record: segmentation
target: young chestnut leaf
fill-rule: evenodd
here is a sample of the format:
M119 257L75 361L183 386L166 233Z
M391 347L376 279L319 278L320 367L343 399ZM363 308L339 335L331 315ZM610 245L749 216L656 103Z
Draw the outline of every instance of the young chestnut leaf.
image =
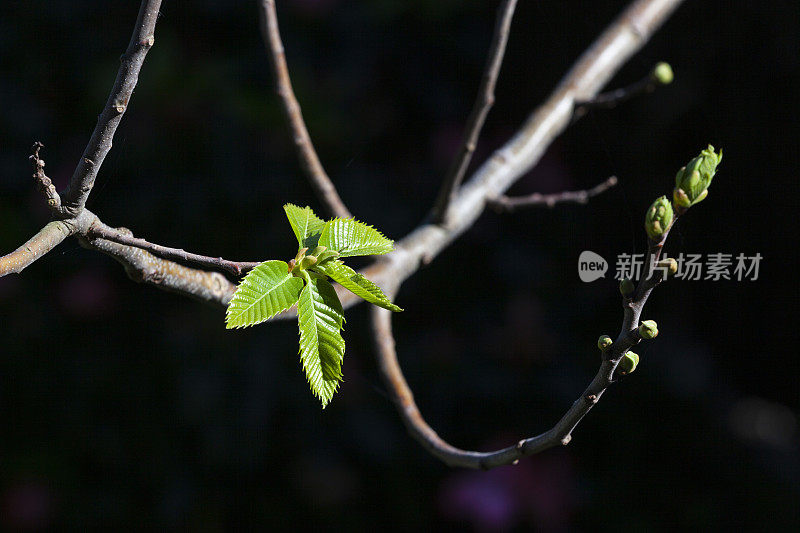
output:
M249 272L239 285L228 306L226 316L226 327L230 329L250 326L266 321L281 312L293 306L299 298L303 285L303 280L289 274L289 268L287 263L275 260L262 263Z
M348 290L367 301L373 304L391 311L398 312L403 311L403 309L394 304L387 298L379 287L362 275L358 273L340 261L336 260L332 260L321 264L314 265L312 269L328 276Z
M342 306L332 286L324 279L312 278L305 274L306 284L301 293L298 303L298 319L300 334L300 355L303 367L312 391L321 400L324 409L332 398L342 378L341 368L345 349L345 343L339 331L344 321Z
M340 332L344 321L342 306L327 277L331 278L355 294L371 303L393 311L403 311L388 299L379 287L340 261L339 257L359 255L385 254L393 250L393 242L372 227L352 219L334 219L326 222L318 218L310 208L287 204L283 207L299 245L298 253L288 264L282 261L268 261L258 266L242 280L228 307L225 321L228 328L244 327L268 320L296 303L300 336L300 358L312 391L321 401L324 408L331 400L342 378L342 366L345 344Z
M379 255L391 252L394 248L392 240L388 239L371 226L352 219L345 219L337 218L325 223L319 242L319 245L338 252L341 257L369 255Z
M292 204L285 204L284 209L290 224L301 248L304 247L311 249L316 247L325 222L317 217L308 206L301 208Z

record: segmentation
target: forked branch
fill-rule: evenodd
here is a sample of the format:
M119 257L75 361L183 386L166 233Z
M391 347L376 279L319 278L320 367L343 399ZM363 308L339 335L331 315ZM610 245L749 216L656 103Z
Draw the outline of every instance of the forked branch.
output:
M448 209L463 179L477 145L482 127L495 99L494 91L506 48L511 24L517 1L513 0L504 0L498 8L494 32L486 66L475 103L467 122L463 144L460 152L453 162L445 178L434 208L434 219L438 224L446 220Z
M77 216L84 207L94 184L98 172L105 158L112 146L113 137L130 100L147 53L154 44L154 31L159 12L161 0L142 0L135 28L127 49L121 58L121 64L113 87L92 135L74 172L67 190L62 194L65 212L71 216Z
M680 4L682 0L638 0L629 6L622 14L581 57L552 94L530 117L517 134L479 168L468 183L460 189L451 204L452 221L445 227L432 223L422 225L399 242L395 253L386 258L376 279L392 298L404 280L432 259L476 221L489 199L498 197L538 161L548 146L571 122L575 104L592 98L626 60L647 41L652 34ZM568 444L574 428L614 380L614 370L624 352L640 340L636 328L642 308L653 288L661 279L653 277L641 283L635 299L624 301L625 311L620 335L608 350L597 374L581 396L554 427L538 436L520 441L517 445L489 453L461 450L441 439L423 419L397 361L389 316L379 309L372 310L374 340L376 345L379 369L400 414L410 433L428 450L447 464L475 468L487 468L509 463L557 444ZM651 249L650 256L657 258L664 240Z
M443 209L398 242L396 250L365 270L392 298L402 283L474 224L486 205L501 195L539 160L549 144L570 124L576 107L591 100L630 56L638 50L682 0L639 0L633 3L581 57L548 99L528 119L518 132L471 176L466 185L460 185L491 102L515 1L507 0L501 6L489 61L478 99L468 125L465 143L443 192ZM101 163L111 147L112 138L134 88L145 55L153 43L153 31L161 1L143 0L134 33L107 104L62 201L61 220L50 223L25 245L0 259L0 275L21 270L70 235L78 235L83 245L99 250L119 260L133 279L219 305L226 305L236 287L220 273L188 268L169 259L191 261L236 273L255 263L239 263L207 257L153 244L135 237L125 228L108 228L84 207ZM480 453L457 449L440 438L423 419L398 364L388 311L373 309L373 329L380 371L411 434L436 456L451 465L488 469L553 446L568 443L574 428L616 378L613 372L623 354L641 339L636 330L643 305L661 278L653 276L641 283L633 298L624 300L623 325L616 341L606 350L599 371L584 392L552 429L497 452ZM315 153L290 83L273 0L261 0L262 26L276 82L302 164L319 197L334 215L348 217L348 212ZM602 191L597 188L611 186L608 181L592 190L575 192L573 201ZM657 260L664 240L651 244L649 256ZM443 212L447 223L439 224ZM45 189L48 200L55 198Z
M129 278L137 282L152 285L157 288L176 293L207 303L224 306L229 302L236 288L225 276L218 272L212 272L190 268L166 259L155 256L139 247L122 244L98 237L81 235L79 239L82 246L100 251L116 259L124 268ZM94 229L101 227L106 234L131 234L126 228L109 228L95 218Z

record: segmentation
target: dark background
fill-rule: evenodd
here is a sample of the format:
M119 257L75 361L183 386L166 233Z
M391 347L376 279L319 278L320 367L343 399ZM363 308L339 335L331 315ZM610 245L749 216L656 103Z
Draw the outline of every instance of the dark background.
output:
M661 59L673 64L675 83L614 110L593 112L555 140L540 164L511 189L518 194L590 187L614 173L621 184L587 205L503 215L486 212L466 235L404 285L396 301L407 311L394 319L401 362L424 415L441 435L462 448L491 449L546 430L567 409L597 370L596 336L619 331L620 299L613 277L589 284L578 281L578 253L590 249L609 259L644 250L643 213L654 197L670 193L675 172L710 141L726 154L707 199L680 221L666 248L671 253L762 254L758 281L675 281L657 289L643 317L657 320L662 335L638 349L643 359L635 375L611 389L576 431L571 444L487 473L447 469L408 437L376 374L365 305L347 311L345 383L325 412L311 395L298 363L296 324L280 323L234 332L224 330L222 310L132 283L113 260L69 240L21 274L0 279L0 528L177 527L214 531L238 527L407 528L466 526L477 530L670 530L677 527L794 530L799 524L800 475L797 304L798 111L800 9L795 1L741 2L688 1L612 81L611 88L635 81ZM296 245L280 206L288 201L322 210L301 173L274 95L257 22L256 2L165 1L152 50L88 205L109 225L122 225L155 242L239 260L290 258ZM483 69L497 2L470 0L286 0L278 5L293 83L321 158L353 214L399 239L426 216L457 145ZM101 111L134 23L139 2L3 1L0 16L0 251L12 251L47 221L47 212L30 176L30 145L41 140L48 175L64 187ZM475 160L478 164L509 137L626 2L520 1L497 93Z

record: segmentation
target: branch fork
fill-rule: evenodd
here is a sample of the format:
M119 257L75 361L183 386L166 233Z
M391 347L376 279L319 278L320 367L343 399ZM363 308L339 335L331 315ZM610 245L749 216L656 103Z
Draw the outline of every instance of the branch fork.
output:
M516 134L475 171L471 178L462 185L483 124L494 99L494 90L517 0L504 0L499 7L490 53L476 103L466 126L464 143L445 180L431 217L397 243L396 251L361 271L386 289L386 294L393 300L401 284L475 223L486 205L509 211L522 207L551 206L564 202L582 203L616 184L614 176L592 189L514 199L502 196L509 187L536 164L548 145L584 110L604 98L593 98L627 59L638 50L679 4L681 0L636 0L587 50L546 101L528 119ZM147 52L152 47L160 0L142 0L136 25L109 98L66 191L59 195L45 174L38 142L33 149L34 175L56 220L50 222L18 249L0 258L0 276L20 272L69 236L75 234L83 245L106 253L122 263L130 278L223 307L229 302L236 286L218 272L189 268L174 261L191 262L237 276L259 263L231 261L194 254L175 248L169 248L134 237L130 229L109 227L85 207L96 177L109 150L119 121L127 108ZM599 370L587 387L551 429L491 453L458 449L444 440L424 421L398 363L389 311L373 307L372 324L379 369L400 415L410 434L429 452L451 466L486 469L516 462L523 457L571 441L573 430L615 380L615 369L628 349L643 340L638 330L641 311L653 289L663 280L661 275L652 276L652 266L659 258L666 235L649 246L650 277L640 282L633 297L623 298L623 320L619 336L603 354ZM261 0L262 30L268 50L276 86L303 169L321 201L336 216L349 218L350 214L318 159L291 86L278 26L274 0ZM356 299L341 299L346 308Z

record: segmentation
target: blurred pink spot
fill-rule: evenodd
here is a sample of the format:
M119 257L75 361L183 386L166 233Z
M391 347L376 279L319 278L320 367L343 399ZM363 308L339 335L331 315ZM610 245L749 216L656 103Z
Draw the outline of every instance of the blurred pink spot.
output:
M2 522L5 527L14 530L36 531L45 529L50 525L53 501L50 491L43 485L32 482L28 482L9 487L2 496Z
M544 454L522 459L518 465L500 467L486 472L472 471L455 473L446 478L440 489L439 498L440 509L443 517L452 521L471 524L477 531L507 531L515 528L526 522L530 525L534 525L537 531L550 532L569 531L571 516L577 504L576 474L568 454L556 452L545 452Z
M66 279L60 286L57 294L58 300L64 311L73 316L84 318L97 318L113 309L116 300L114 288L111 281L101 272L81 271Z

